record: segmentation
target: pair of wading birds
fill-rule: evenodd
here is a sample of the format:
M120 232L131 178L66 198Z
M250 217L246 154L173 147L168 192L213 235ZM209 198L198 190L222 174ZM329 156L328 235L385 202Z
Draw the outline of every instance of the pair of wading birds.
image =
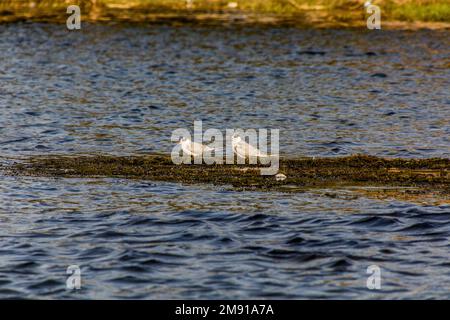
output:
M252 157L267 158L271 157L271 156L248 143L235 133L232 137L232 149L235 154L240 157L245 159ZM181 148L187 155L196 157L201 156L206 152L210 152L216 150L208 145L204 145L200 143L191 141L190 138L182 137L179 141ZM275 174L275 179L278 181L286 180L287 176L281 173L277 173L279 174Z
M257 157L262 158L266 158L271 156L261 151L257 148L251 145L241 138L237 133L232 136L232 149L235 154L242 158ZM188 155L196 157L203 155L206 152L210 152L216 149L209 146L199 143L191 141L188 137L182 137L179 141L182 150Z
M274 155L270 155L262 151L243 140L239 135L235 133L231 138L233 152L239 157L245 159L250 158L264 158L273 160ZM210 153L216 149L210 146L200 143L191 141L190 138L182 137L178 143L185 154L196 157L202 156L206 152ZM275 179L278 181L286 180L286 175L279 173L263 173L261 174L275 175ZM278 171L278 156L274 156L276 157L276 171ZM272 161L271 163L271 169L272 167Z

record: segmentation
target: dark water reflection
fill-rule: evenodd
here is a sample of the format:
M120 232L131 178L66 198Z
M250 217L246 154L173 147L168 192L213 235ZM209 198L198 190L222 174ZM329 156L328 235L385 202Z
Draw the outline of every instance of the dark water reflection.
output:
M2 156L54 153L67 154L100 152L123 154L171 151L170 132L177 127L192 128L193 120L203 119L205 128L279 128L282 154L333 156L358 152L386 156L417 157L450 157L449 31L400 32L312 31L288 29L251 29L100 26L86 25L81 32L68 32L63 26L31 24L0 25L0 151ZM106 179L62 179L2 177L0 188L0 297L109 298L450 298L450 207L343 197L328 197L322 191L296 194L237 192L224 188ZM73 263L82 266L83 289L76 293L65 290L66 268ZM382 268L382 291L369 291L366 287L366 268L374 263Z
M417 298L448 298L450 273L449 257L450 207L415 206L409 203L373 201L362 198L351 200L329 198L318 192L293 195L278 193L238 192L207 186L194 186L109 179L101 180L15 178L9 177L2 182L0 191L2 207L1 226L0 293L2 297L129 298ZM76 294L65 289L65 268L73 263L82 266L83 289ZM366 289L366 269L371 263L382 267L382 290L376 293Z

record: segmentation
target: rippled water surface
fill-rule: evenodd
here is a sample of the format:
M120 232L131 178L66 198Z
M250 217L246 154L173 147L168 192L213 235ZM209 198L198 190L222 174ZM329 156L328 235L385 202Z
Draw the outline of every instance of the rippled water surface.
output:
M279 128L282 155L338 156L357 153L403 157L450 157L450 35L448 31L388 32L246 28L208 28L155 26L83 25L82 31L68 32L63 25L39 24L0 24L0 155L5 158L39 154L59 154L104 153L120 155L171 151L170 133L179 126L192 130L193 120L203 120L204 128ZM58 179L0 176L0 298L354 298L450 298L450 205L434 206L396 200L378 200L361 197L333 196L321 190L292 194L273 192L238 192L226 187L175 184L121 179ZM82 272L82 289L75 292L65 290L66 267L79 264ZM367 267L376 264L382 269L382 290L374 291L366 289Z

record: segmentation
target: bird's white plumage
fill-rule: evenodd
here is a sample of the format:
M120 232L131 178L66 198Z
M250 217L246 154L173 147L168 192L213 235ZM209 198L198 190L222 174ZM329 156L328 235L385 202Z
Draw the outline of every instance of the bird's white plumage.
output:
M182 150L187 154L191 156L200 156L205 152L214 150L214 149L208 146L195 142L192 141L188 138L184 137L182 138L181 138L179 143L180 143Z
M237 135L233 135L232 138L232 146L233 150L238 156L242 158L257 157L269 157L267 154L261 151L257 148L251 145L244 140L239 136Z

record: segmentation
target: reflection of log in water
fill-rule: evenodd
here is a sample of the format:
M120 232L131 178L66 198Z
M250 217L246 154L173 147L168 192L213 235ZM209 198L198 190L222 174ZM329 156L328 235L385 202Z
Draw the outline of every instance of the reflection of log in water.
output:
M230 185L239 189L273 190L284 191L301 191L314 188L340 188L357 187L368 193L385 188L392 193L392 187L414 187L411 192L431 191L436 192L446 197L450 196L450 159L387 159L369 156L357 156L313 159L309 158L291 159L280 159L280 172L286 175L287 179L279 181L272 176L261 176L257 165L174 165L169 156L159 155L151 155L127 157L121 157L97 155L93 156L39 156L26 159L7 166L5 171L9 174L17 175L63 177L117 177L174 182L193 183L207 183L219 185Z

